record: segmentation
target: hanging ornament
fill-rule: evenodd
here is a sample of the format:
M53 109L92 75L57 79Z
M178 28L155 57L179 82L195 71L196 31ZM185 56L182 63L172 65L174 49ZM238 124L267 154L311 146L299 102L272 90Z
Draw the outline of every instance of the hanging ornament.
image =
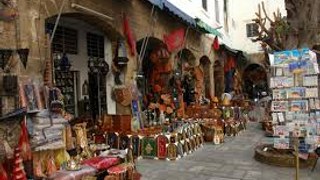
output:
M29 49L25 48L27 49L18 49L17 52L19 56L20 60L24 66L25 70L26 69L28 58L29 53Z
M220 47L217 35L214 39L214 40L212 45L214 50L219 50Z
M0 180L8 180L8 176L5 170L2 165L1 163L0 166Z
M21 132L19 140L19 145L21 152L21 156L24 161L31 160L32 158L32 153L29 141L28 132L26 124L26 116L23 121L21 123Z
M24 169L23 162L23 161L20 155L21 151L19 147L18 146L15 150L14 158L14 162L12 176L12 180L27 180L26 174Z

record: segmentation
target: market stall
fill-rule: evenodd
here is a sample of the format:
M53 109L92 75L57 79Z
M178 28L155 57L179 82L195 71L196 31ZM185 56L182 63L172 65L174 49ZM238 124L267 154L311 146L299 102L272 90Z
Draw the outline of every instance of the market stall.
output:
M270 55L272 76L270 80L270 86L272 89L271 113L267 122L269 122L265 128L269 135L273 136L274 143L270 145L267 144L256 147L255 154L256 160L273 165L293 167L299 168L299 162L301 167L307 167L312 166L316 163L317 155L313 152L319 145L319 88L318 79L319 69L316 56L313 52L308 49L295 50L276 52L272 55Z

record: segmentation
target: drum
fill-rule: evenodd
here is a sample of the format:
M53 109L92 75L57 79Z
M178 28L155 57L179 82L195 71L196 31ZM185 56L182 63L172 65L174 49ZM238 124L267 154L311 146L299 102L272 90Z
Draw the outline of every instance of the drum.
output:
M109 175L116 177L115 180L126 180L127 171L126 167L120 166L114 166L110 168L107 171Z

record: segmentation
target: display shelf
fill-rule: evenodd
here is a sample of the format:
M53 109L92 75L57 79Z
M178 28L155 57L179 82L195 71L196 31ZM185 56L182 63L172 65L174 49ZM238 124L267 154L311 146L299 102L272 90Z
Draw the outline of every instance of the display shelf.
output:
M291 51L275 52L275 58L279 58L274 62L281 62L281 66L271 64L271 71L270 88L272 91L271 113L272 117L273 133L269 134L274 138L274 142L272 146L257 147L256 152L256 159L265 163L276 165L292 166L294 163L294 156L289 157L294 146L297 146L298 153L308 153L312 152L315 146L320 143L320 138L314 142L307 139L311 137L315 139L320 136L319 132L316 129L320 127L320 123L314 126L314 122L320 120L317 113L320 109L319 92L319 75L314 72L318 72L318 66L313 65L318 61L315 59L310 59L307 54L307 50L299 51L293 50ZM276 160L282 158L282 161ZM290 63L285 64L288 60ZM279 154L278 152L284 152ZM273 158L275 160L269 160Z
M78 100L77 93L77 77L79 73L78 71L68 71L56 70L55 73L55 86L59 88L64 96L64 106L66 111L75 115L77 115L77 98Z

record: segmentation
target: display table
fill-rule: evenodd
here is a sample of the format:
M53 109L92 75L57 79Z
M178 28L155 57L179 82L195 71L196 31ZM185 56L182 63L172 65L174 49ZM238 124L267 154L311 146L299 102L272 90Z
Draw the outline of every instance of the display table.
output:
M82 165L80 170L76 171L60 170L55 173L48 178L50 180L80 180L85 176L91 175L95 175L98 172L97 169L94 168L90 166L84 165Z
M85 176L87 176L94 175L100 171L109 170L107 169L111 167L119 164L120 163L120 159L119 158L111 157L104 157L98 156L100 157L94 157L83 161L80 170L71 171L65 170L60 170L55 173L48 178L48 179L53 180L80 180Z

